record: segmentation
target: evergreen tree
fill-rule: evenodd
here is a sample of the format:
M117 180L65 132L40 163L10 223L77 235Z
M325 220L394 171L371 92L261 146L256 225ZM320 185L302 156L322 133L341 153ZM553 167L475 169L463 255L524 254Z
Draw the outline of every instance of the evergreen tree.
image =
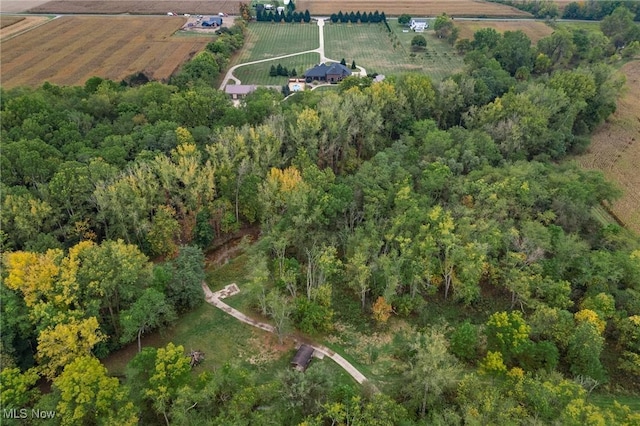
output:
M277 66L276 70L276 74L279 76L284 75L282 74L283 72L283 68L281 64L279 63Z
M346 66L346 62L345 58L342 58L340 62L341 65Z
M271 65L269 75L272 77L274 77L278 75L278 72L275 66L273 65Z
M308 10L305 10L304 15L304 21L305 23L309 23L311 19L311 18L310 14Z
M353 60L351 65L351 69L353 70L357 69L356 65L355 60Z

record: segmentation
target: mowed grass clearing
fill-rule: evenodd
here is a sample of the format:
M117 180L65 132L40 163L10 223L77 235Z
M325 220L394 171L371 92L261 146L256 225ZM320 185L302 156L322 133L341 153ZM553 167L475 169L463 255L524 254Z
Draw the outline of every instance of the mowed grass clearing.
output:
M325 41L325 56L340 61L343 57L349 65L354 59L357 65L364 67L368 73L376 73L388 75L395 75L407 72L419 72L427 74L437 81L441 80L458 71L462 66L462 60L449 45L433 36L433 32L427 32L423 34L427 39L427 49L417 52L412 58L411 39L415 34L402 32L402 28L394 21L390 21L390 27L394 30L390 34L383 24L327 24L324 29Z
M38 86L45 82L62 85L83 85L88 78L96 76L117 81L138 72L143 72L155 80L165 80L187 60L205 47L212 37L171 37L184 23L187 18L145 17L62 17L2 42L2 83L5 88L25 85Z
M234 63L242 63L271 58L282 55L301 52L315 49L319 47L319 32L318 27L315 22L307 24L303 23L283 23L283 24L256 22L258 23L252 23L248 26L244 45L239 55L234 59Z
M529 37L534 45L541 39L553 33L553 28L541 21L455 21L455 25L460 31L458 39L467 39L472 40L475 32L484 28L492 28L501 33L508 31L516 31L521 30Z
M635 60L624 65L620 71L626 75L626 84L625 91L618 101L616 112L592 134L592 141L585 154L576 158L580 165L587 169L593 169L602 171L606 178L616 183L624 192L622 197L613 203L612 211L628 228L640 235L640 174L636 171L640 160L640 100L640 60Z
M234 76L241 80L242 84L253 84L281 86L287 83L288 77L281 76L271 77L269 74L271 65L277 66L279 63L290 71L295 67L298 77L302 77L306 70L319 63L320 57L318 53L306 53L291 57L274 60L240 67L234 71Z

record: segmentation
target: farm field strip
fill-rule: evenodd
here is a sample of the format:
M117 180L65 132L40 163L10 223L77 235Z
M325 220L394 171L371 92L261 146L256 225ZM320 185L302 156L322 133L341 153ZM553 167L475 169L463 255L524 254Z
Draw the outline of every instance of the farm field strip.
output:
M165 79L187 59L203 49L212 37L191 38L171 37L185 21L185 18L168 19L157 17L62 17L2 43L2 83L5 88L20 85L39 85L46 81L56 84L84 84L87 78L95 76L112 79L117 81L142 70L154 79Z
M358 11L375 12L375 11L384 12L387 16L398 15L405 13L421 16L435 16L446 13L452 16L511 17L530 17L530 14L512 7L496 3L492 3L479 0L402 0L390 2L379 0L301 0L296 3L297 10L308 9L312 15L318 15L327 16L340 10L344 12Z
M475 32L484 28L493 28L500 33L507 31L514 31L521 30L531 39L532 44L536 44L538 40L552 34L554 30L542 21L468 21L455 21L455 25L460 31L458 39L468 39L472 40Z
M57 13L62 14L66 13L91 14L120 14L124 13L139 14L165 14L170 11L180 14L188 13L193 14L216 14L220 12L231 14L238 14L238 3L230 0L194 1L187 0L183 1L154 1L150 0L130 1L109 1L87 0L54 0L34 7L29 10L32 13Z
M269 76L269 73L271 65L277 66L279 64L290 69L295 68L299 77L308 69L319 63L320 57L318 53L306 53L296 56L268 61L256 64L240 67L234 71L234 75L242 81L242 84L255 84L281 86L287 82L287 77L281 76L273 77Z
M299 24L287 23L283 24L265 23L252 23L248 27L247 35L244 48L238 58L238 63L249 62L257 60L266 59L288 54L301 52L318 48L319 44L319 29L315 22L307 24Z
M616 183L624 192L621 198L613 203L612 211L628 228L640 235L640 175L637 171L637 166L640 161L640 104L638 100L640 96L640 59L626 64L620 69L627 77L626 91L618 101L616 111L592 136L592 141L586 154L580 156L576 159L581 166L587 169L601 170L607 179Z

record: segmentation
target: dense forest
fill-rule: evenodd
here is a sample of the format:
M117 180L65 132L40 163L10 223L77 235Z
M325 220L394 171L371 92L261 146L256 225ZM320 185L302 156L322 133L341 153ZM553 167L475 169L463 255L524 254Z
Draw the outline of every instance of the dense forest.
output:
M169 81L137 84L92 78L82 87L61 87L46 83L38 88L3 89L0 98L2 152L1 201L2 246L1 401L3 409L56 410L52 424L238 424L370 425L431 424L639 424L640 416L625 406L599 407L587 398L597 388L640 393L640 240L617 224L598 222L590 212L614 199L620 192L599 173L583 171L565 158L587 148L590 133L613 112L624 80L612 66L634 53L637 44L615 38L634 17L623 8L602 22L602 32L559 29L533 46L525 33L485 29L456 44L465 60L465 70L438 83L420 74L405 74L374 83L371 78L347 77L335 91L298 93L283 101L281 93L260 88L236 107L212 84L243 41L242 24L224 33ZM395 320L410 323L410 331L396 335L394 359L402 366L391 381L361 387L336 383L320 366L302 374L284 370L265 383L246 364L234 363L195 375L183 346L144 348L128 364L125 377L112 378L99 360L152 330L162 329L203 302L204 259L207 251L247 226L260 226L260 239L248 249L256 311L316 337L330 333L338 320L372 332ZM454 318L433 320L430 312L437 303L457 312Z

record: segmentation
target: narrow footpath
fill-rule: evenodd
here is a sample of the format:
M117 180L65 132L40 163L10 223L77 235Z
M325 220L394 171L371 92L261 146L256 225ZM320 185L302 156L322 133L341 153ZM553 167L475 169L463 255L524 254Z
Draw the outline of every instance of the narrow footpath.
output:
M202 286L205 296L205 300L212 305L222 310L240 321L268 332L275 333L275 328L271 325L257 321L247 316L241 312L224 303L221 299L235 295L240 291L236 284L232 284L227 286L223 289L216 292L212 292L208 285L202 281ZM360 384L364 383L368 379L350 363L339 354L324 346L313 343L305 343L311 346L317 351L325 356L329 357L344 369L348 373Z

